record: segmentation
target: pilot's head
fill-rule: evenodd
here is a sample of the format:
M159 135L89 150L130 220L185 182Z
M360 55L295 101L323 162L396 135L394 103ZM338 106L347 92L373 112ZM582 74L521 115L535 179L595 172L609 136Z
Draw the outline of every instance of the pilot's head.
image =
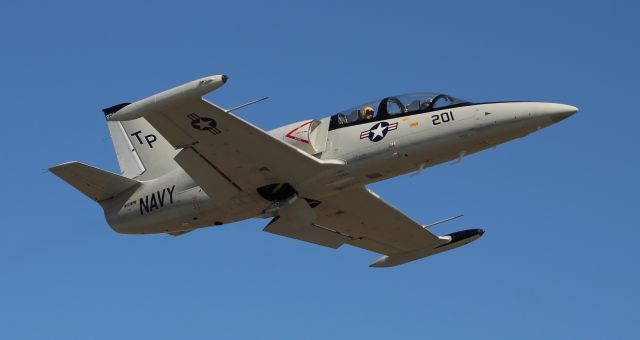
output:
M366 119L368 120L373 119L374 111L373 107L367 106L360 112L360 118L362 119Z

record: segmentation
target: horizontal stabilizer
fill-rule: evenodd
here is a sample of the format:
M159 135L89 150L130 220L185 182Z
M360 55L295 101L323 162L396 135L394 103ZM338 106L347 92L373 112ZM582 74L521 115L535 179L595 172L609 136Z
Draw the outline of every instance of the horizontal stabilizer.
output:
M98 202L112 198L121 193L140 184L141 182L77 162L70 162L55 166L49 169L54 174L93 200Z

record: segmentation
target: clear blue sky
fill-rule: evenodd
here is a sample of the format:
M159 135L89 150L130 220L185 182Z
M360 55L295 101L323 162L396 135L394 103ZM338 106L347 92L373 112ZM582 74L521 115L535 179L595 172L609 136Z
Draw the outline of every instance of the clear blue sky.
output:
M640 253L638 127L638 89L640 50L637 2L485 1L246 2L8 1L0 2L0 103L3 126L2 213L0 240L0 339L330 339L638 339L640 315ZM482 240L454 251L392 269L367 268L378 255L346 246L336 251L261 232L266 220L256 220L201 230L174 239L165 235L127 236L114 233L103 220L101 208L43 169L73 159L117 172L117 166L101 109L120 102L134 100L202 76L223 73L232 79L207 99L228 107L266 95L270 100L238 112L265 130L305 118L326 116L353 105L392 94L419 91L440 91L473 101L528 100L560 102L580 107L578 115L538 133L465 159L460 165L430 168L417 177L405 176L374 185L373 189L416 220L425 223L463 212L466 217L435 229L440 233L481 226L487 231Z

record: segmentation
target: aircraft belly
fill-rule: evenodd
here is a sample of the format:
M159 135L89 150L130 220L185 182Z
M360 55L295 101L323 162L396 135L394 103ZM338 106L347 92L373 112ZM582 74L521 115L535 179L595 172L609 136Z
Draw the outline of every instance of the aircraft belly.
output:
M137 234L160 233L189 230L205 226L225 224L257 216L267 203L255 193L242 193L230 199L220 200L212 199L183 172L179 172L145 184L129 195L104 203L105 217L114 230L121 233Z

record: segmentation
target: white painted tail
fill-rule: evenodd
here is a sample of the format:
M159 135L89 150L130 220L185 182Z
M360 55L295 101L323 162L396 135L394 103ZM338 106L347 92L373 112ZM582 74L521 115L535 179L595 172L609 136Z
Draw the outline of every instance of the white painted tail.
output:
M108 126L122 175L128 178L135 178L138 180L147 180L159 177L177 168L177 164L173 159L178 152L172 146L164 137L143 118L139 118L133 120L120 122L116 121L108 121ZM105 114L114 112L126 106L124 103L104 110Z

